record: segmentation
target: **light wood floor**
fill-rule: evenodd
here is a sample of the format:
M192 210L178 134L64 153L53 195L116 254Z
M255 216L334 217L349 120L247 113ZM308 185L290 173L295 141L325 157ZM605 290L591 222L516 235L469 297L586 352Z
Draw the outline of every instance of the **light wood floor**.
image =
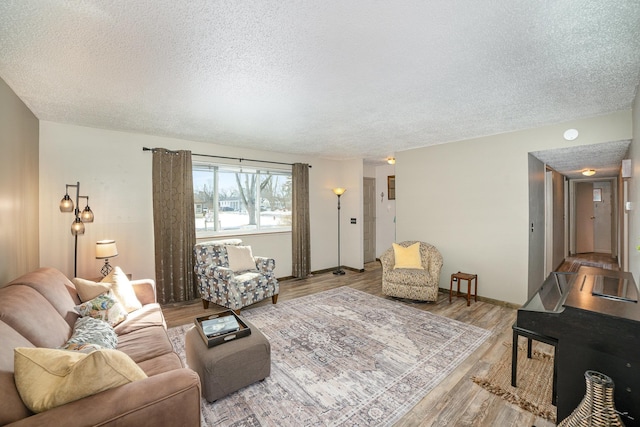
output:
M511 327L516 317L516 310L502 305L482 301L474 302L467 308L465 298L456 298L449 305L447 292L440 291L437 303L402 301L414 307L493 331L493 335L476 351L397 423L397 427L420 426L519 426L549 427L555 424L535 416L486 391L471 381L470 376L485 374L493 363L499 360L503 353L508 350L501 343L511 341L512 334ZM378 261L365 265L365 271L361 273L348 270L345 276L335 276L331 272L319 274L308 279L281 281L278 303L302 296L342 286L347 286L385 298L381 293L381 267ZM163 306L163 311L169 327L190 323L197 317L224 309L213 304L205 311L200 300L191 302ZM613 262L609 256L592 254L578 257L591 262ZM566 271L578 256L567 260L558 270ZM272 304L269 299L253 306ZM543 350L552 351L543 344L536 343ZM482 282L480 277L480 294L482 294Z

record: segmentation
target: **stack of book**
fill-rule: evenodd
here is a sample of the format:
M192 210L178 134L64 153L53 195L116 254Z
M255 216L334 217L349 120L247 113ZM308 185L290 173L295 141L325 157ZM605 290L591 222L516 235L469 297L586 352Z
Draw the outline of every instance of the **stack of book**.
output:
M208 338L212 338L221 335L237 331L241 328L235 316L231 315L229 316L224 316L218 317L211 319L202 321L202 329L204 333Z

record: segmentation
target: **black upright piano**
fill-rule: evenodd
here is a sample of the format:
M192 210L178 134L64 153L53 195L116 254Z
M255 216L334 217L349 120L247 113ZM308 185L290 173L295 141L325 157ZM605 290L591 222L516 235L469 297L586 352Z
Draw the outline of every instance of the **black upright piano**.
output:
M514 338L519 331L523 336L555 344L555 398L558 422L568 417L580 403L586 392L584 373L588 370L598 371L612 378L615 384L614 399L617 410L627 414L620 417L626 426L640 426L640 306L638 302L638 291L632 275L627 272L621 272L586 266L581 266L577 273L552 272L537 292L518 310L514 330Z

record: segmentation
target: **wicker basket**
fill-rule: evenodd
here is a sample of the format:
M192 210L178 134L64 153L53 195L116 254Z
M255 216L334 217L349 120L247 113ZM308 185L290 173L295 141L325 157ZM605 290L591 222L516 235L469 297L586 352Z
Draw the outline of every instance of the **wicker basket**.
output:
M586 393L580 405L573 411L571 415L561 422L557 427L593 427L624 426L620 417L615 409L613 396L614 388L614 383L611 378L601 373L594 371L585 371L586 387Z

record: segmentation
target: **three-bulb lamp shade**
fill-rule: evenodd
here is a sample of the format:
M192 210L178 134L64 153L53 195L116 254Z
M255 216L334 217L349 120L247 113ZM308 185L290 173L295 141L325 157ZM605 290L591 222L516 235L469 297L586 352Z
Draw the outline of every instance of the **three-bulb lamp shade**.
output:
M85 230L84 222L89 223L94 222L94 214L88 204L88 196L78 196L81 198L87 198L87 205L80 213L78 208L75 210L76 216L71 226L71 233L75 236L84 234ZM61 212L74 212L74 203L70 196L69 196L67 192L60 202L59 208Z

